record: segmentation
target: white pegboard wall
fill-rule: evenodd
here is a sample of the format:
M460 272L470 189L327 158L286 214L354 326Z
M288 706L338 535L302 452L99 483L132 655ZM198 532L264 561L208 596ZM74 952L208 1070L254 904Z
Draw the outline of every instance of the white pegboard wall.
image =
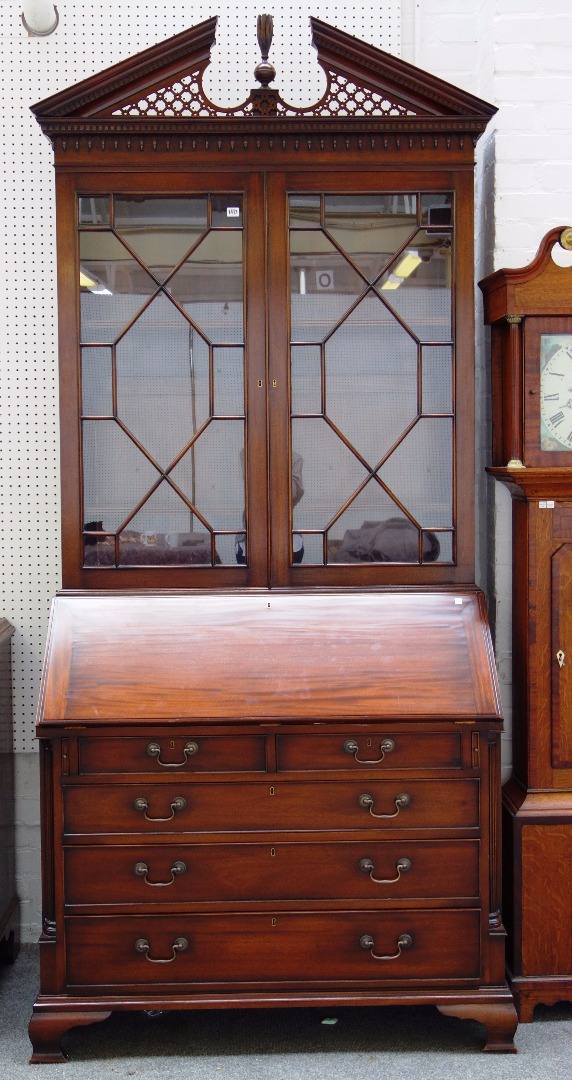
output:
M34 723L50 601L60 584L60 568L56 294L55 289L55 215L51 148L29 111L29 106L211 16L218 15L217 41L205 79L205 92L221 106L240 104L255 84L253 72L259 57L256 35L256 15L264 11L274 15L275 33L270 58L278 73L274 84L293 105L312 105L321 95L325 83L310 42L309 15L315 16L381 48L399 55L401 0L384 0L383 5L365 4L353 10L338 4L294 3L285 8L247 0L239 7L224 0L218 4L174 2L142 3L96 0L85 3L57 0L60 22L54 34L44 38L28 37L21 23L21 0L0 0L0 84L3 136L0 149L2 233L2 348L0 352L1 427L0 434L0 538L2 554L2 593L0 613L14 624L13 654L15 750L35 750Z

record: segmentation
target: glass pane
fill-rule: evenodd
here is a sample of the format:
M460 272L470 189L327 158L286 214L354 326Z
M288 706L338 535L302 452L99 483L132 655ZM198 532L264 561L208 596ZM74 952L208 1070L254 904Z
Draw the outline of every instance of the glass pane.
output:
M429 561L433 561L439 563L453 563L453 532L441 531L439 532L429 533L431 544L431 557L424 556L424 562ZM434 544L436 540L438 547Z
M419 231L405 250L400 253L377 284L384 298L422 341L449 341L451 337L451 238L425 231Z
M290 263L292 340L298 342L305 341L310 342L321 341L334 327L355 301L367 288L367 284L321 232L300 231L291 233L291 246Z
M214 529L240 531L244 528L245 502L245 490L243 464L244 452L244 421L224 420L211 422L172 471L169 476L199 512L208 524Z
M105 532L115 532L159 478L157 471L114 420L86 420L82 422L83 440L83 522L98 521Z
M112 349L107 347L95 348L84 347L81 351L82 409L83 414L87 416L108 415L113 415L112 378Z
M293 413L318 413L322 412L321 401L321 351L319 347L311 346L293 346L291 350L291 405Z
M450 413L453 409L453 359L452 346L422 346L422 409L424 413Z
M213 227L217 227L238 228L242 227L242 196L237 194L230 194L226 195L215 195L211 196L211 212L212 218L211 223Z
M220 415L234 415L243 416L245 411L244 398L244 352L242 348L214 347L213 353L214 403L214 413Z
M372 479L328 534L328 561L336 563L397 562L419 563L420 559L420 531L407 517L378 483Z
M290 227L320 227L320 195L292 195L289 198L290 220L289 218Z
M106 196L83 196L79 198L79 221L80 225L108 225L110 222L110 209L109 198Z
M120 564L125 565L211 565L211 535L165 479L120 535Z
M233 232L218 231L209 233L165 287L185 309L198 327L212 342L241 344L244 340L243 317L242 232Z
M324 546L323 534L305 533L293 533L293 547L294 565L304 564L305 565L324 565L324 561L323 544Z
M421 195L421 224L433 227L446 227L452 225L452 193L448 192L440 193L425 193Z
M293 530L324 529L341 508L347 499L351 498L357 489L367 478L367 472L354 455L323 419L292 420L292 438L293 454L299 455L303 479L304 494L293 508Z
M399 445L379 472L380 477L416 521L424 528L450 528L453 523L453 425L450 419L422 418Z
M397 439L416 418L418 395L417 345L376 296L370 294L357 307L327 342L325 348L326 384L326 414L368 463L373 470Z
M130 197L116 196L114 202L115 228L142 260L153 272L159 281L163 281L207 229L207 198L176 198Z
M80 281L81 335L83 342L114 342L124 328L157 290L157 284L145 270L134 260L116 237L110 231L92 232L85 231L80 233Z
M155 298L116 346L118 416L163 469L167 468L209 416L209 385L208 346L164 293Z
M328 196L325 200L325 226L342 249L349 254L369 282L373 282L392 259L396 251L405 245L417 229L416 195L404 196L387 195L357 196Z

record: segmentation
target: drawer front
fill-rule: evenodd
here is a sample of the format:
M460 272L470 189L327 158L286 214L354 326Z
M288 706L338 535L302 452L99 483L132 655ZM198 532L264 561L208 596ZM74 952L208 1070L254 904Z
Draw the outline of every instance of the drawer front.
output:
M190 774L212 772L266 771L266 741L263 735L194 736L191 729L188 735L162 735L157 737L97 738L83 737L79 739L79 769L81 774L116 774L131 773L159 775L166 774Z
M318 770L342 770L361 771L374 768L381 771L393 769L408 770L461 768L461 733L457 731L431 734L418 734L396 733L389 730L376 733L358 734L348 732L344 734L280 735L277 739L277 767L279 771Z
M460 909L430 912L417 911L253 914L170 916L68 917L66 923L68 986L114 986L171 986L191 994L194 988L213 989L234 983L234 989L262 986L323 986L405 984L409 981L477 980L479 973L479 911Z
M64 788L65 830L67 834L178 832L229 832L291 830L374 829L435 829L474 828L479 825L477 779L400 781L371 781L261 784L248 782L237 784L170 784L154 785L143 781L137 785L71 786Z
M341 843L157 845L122 847L71 847L65 851L66 905L176 904L253 901L352 899L363 901L411 898L452 898L477 899L479 882L478 841L398 841L368 842L355 840Z

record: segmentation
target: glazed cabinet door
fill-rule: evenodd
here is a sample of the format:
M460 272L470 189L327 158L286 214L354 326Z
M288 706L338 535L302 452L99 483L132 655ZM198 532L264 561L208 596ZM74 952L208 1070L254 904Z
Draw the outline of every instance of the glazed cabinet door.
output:
M264 199L260 175L173 175L142 178L123 174L100 177L78 177L72 192L65 177L60 180L61 198L73 201L67 218L75 222L76 261L61 259L62 385L64 486L65 585L101 586L261 585L267 582L267 509ZM69 233L59 238L69 252Z
M410 174L406 191L400 174L228 173L125 174L60 176L61 223L60 296L64 494L64 587L191 587L412 584L468 580L472 563L472 398L469 379L473 315L465 300L470 283L470 189L451 174Z

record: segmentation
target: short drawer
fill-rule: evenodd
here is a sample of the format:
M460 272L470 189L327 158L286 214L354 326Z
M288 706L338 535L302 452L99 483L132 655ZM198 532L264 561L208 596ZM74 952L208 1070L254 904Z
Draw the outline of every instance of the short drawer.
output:
M83 737L79 739L79 771L83 774L116 774L131 773L159 775L168 773L173 775L218 772L266 771L266 741L264 736L251 735L195 736L191 730L188 735L172 734L154 737L100 738Z
M70 847L65 852L65 892L68 908L84 905L177 904L220 902L356 899L361 901L412 898L443 899L454 898L477 899L479 884L479 841L422 841L410 840L371 842L353 840L334 843L224 844L190 844L107 847Z
M277 767L279 771L340 770L362 771L367 768L411 770L452 769L461 768L461 733L457 731L429 734L394 733L390 730L383 730L375 734L350 733L316 735L280 735L277 739Z
M260 783L178 783L155 785L146 782L118 785L76 785L64 787L65 833L70 834L175 832L263 832L281 830L303 831L357 829L387 830L477 828L479 820L478 779L401 780L387 780Z
M66 922L67 983L76 987L116 986L137 987L172 986L191 994L194 988L208 989L288 986L294 987L401 984L411 982L442 983L447 980L476 980L479 975L480 913L473 909L428 911L384 911L203 915L67 917Z

